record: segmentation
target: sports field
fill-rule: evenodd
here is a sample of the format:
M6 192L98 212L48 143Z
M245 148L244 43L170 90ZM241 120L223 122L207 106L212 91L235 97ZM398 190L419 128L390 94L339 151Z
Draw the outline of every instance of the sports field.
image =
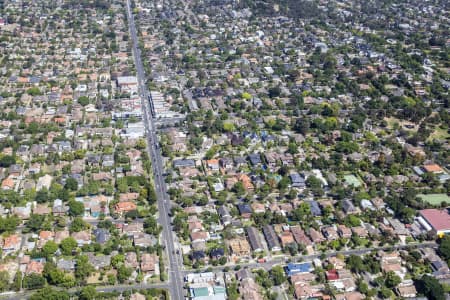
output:
M445 202L448 204L450 204L450 197L446 194L418 194L417 197L421 198L423 201L432 205L439 205L443 202Z

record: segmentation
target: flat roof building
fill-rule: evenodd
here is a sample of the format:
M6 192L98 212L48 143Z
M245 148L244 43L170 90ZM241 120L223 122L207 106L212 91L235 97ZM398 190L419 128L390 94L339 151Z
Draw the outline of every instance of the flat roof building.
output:
M425 209L420 211L420 215L438 236L442 236L445 234L450 234L450 217L449 208L440 210L438 209Z

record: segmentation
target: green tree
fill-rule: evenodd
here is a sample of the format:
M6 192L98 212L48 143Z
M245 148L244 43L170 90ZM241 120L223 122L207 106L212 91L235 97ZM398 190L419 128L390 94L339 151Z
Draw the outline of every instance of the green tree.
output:
M14 156L7 155L3 155L0 159L0 167L7 168L16 163L16 160Z
M440 240L439 249L439 253L445 260L449 261L450 259L450 236L446 235Z
M39 290L32 295L29 299L32 300L68 300L70 299L69 294L65 291L59 291L55 290L50 287L43 287L45 288Z
M385 278L385 284L388 288L392 288L391 289L395 287L399 284L401 283L401 278L392 271L390 271L386 273Z
M0 291L4 291L8 289L9 285L9 273L6 271L1 271L0 274Z
M69 190L74 191L76 191L78 188L78 183L76 179L70 177L66 179L65 185L64 187Z
M61 250L64 255L72 255L73 250L75 250L77 246L77 244L76 240L72 237L69 237L61 241L60 246Z
M286 278L284 270L281 266L275 266L271 269L270 274L274 284L275 285L277 286L283 284L286 280Z
M123 265L121 265L117 270L117 276L118 280L120 283L124 283L125 281L129 279L132 273L132 269L130 268L128 268Z
M82 220L83 219L79 217L75 217L77 218L74 218L70 226L70 231L73 232L79 232L85 230L89 228L89 224Z
M80 300L93 300L95 299L97 295L97 291L96 291L95 287L91 286L85 286L81 291L79 297Z
M43 254L47 257L49 257L55 253L58 249L58 245L53 241L49 241L43 246L42 250Z
M17 273L16 273L12 287L15 291L20 291L20 290L22 287L22 275L21 271L17 271Z
M437 279L433 277L428 275L424 275L423 277L415 282L415 285L417 289L417 291L423 294L429 298L427 299L434 300L443 300L445 299L445 295L444 290L442 286Z
M88 258L87 256L83 255L77 257L76 262L75 276L79 281L83 281L94 271L94 267L89 263Z
M82 216L84 213L84 204L80 202L75 200L71 200L68 204L69 208L69 214L76 217L78 216Z
M37 289L41 288L45 285L45 281L46 282L44 277L38 274L32 273L32 274L25 276L23 280L23 287L27 289Z
M350 270L356 273L361 273L365 271L366 270L366 266L365 266L363 261L361 257L356 255L351 255L347 258L346 263Z
M77 101L80 105L85 106L89 104L89 98L86 96L83 96L79 97Z

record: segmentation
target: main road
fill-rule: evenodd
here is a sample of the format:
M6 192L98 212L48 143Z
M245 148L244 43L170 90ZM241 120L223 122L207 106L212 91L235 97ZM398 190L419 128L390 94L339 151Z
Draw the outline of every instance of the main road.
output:
M171 220L168 215L170 211L170 201L163 175L163 161L157 139L155 122L149 104L151 100L151 96L146 84L146 78L141 58L141 54L138 45L138 40L134 18L131 8L130 0L126 1L129 30L132 41L132 47L136 70L139 88L139 92L142 100L143 120L146 128L148 149L149 156L152 160L152 164L159 215L159 224L163 226L162 237L168 259L168 268L169 272L168 281L169 291L172 299L180 300L184 299L183 292L183 281L181 272L182 262L176 250L173 232L171 229Z

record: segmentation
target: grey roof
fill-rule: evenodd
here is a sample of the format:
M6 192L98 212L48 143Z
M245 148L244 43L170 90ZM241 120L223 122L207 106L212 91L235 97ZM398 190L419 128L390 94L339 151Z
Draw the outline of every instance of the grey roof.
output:
M173 165L175 168L184 167L194 167L195 165L195 161L192 159L178 159L173 161Z
M254 227L249 227L246 229L249 241L253 251L261 251L264 249L263 246L258 230Z
M322 211L317 201L312 200L310 201L306 201L306 203L308 203L310 207L311 213L315 216L320 216L322 215Z
M237 207L241 215L242 214L252 213L252 211L251 207L247 204L238 204Z
M251 165L256 165L261 163L261 158L259 153L251 153L253 154L249 154L248 157L250 161L253 164Z
M272 226L271 225L267 225L263 227L263 232L267 242L269 249L272 250L277 249L275 248L280 248L280 244L279 243L278 238Z

